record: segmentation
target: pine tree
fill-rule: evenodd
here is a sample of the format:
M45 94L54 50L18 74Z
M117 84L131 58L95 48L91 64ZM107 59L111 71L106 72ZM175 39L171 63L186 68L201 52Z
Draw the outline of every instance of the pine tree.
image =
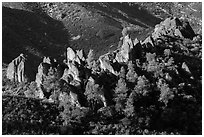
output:
M165 81L164 79L159 79L159 81L157 83L157 87L159 88L160 92L160 96L159 101L163 102L166 106L167 106L167 105L169 101L169 100L174 98L174 94L172 90L170 89L168 85Z
M42 85L43 92L46 98L49 98L51 95L52 94L55 96L58 94L60 90L60 88L59 79L58 81L56 70L54 68L50 68L48 74L49 75L45 77L43 82ZM53 98L53 96L51 97ZM54 97L55 99L56 97Z
M135 112L134 101L136 96L135 92L132 92L128 98L126 104L125 110L123 111L125 111L125 115L128 117L134 117L135 116Z
M93 108L97 108L97 106L95 105L103 103L104 106L106 106L106 101L104 97L103 99L104 95L103 87L99 87L101 86L98 84L93 83L95 82L89 81L86 86L86 88L85 93L84 93L87 98L88 101L92 107Z
M126 71L124 67L122 66L119 73L119 78L121 78L125 79L126 77Z
M147 78L143 75L143 76L138 77L137 85L135 86L134 91L135 92L137 92L135 93L143 96L145 96L149 93L150 89L149 91L150 84Z
M114 100L116 103L116 110L118 111L122 111L125 107L125 102L127 97L127 93L128 91L127 85L125 81L126 80L122 78L121 77L118 81L117 85L115 89L115 95Z
M130 62L129 60L128 67L128 71L126 75L126 78L128 81L133 83L137 81L135 80L139 77L138 76L134 69L134 65L131 60Z

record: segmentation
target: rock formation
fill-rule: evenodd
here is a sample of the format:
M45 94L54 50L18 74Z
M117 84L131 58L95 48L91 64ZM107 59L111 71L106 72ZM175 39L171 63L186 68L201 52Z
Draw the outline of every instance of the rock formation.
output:
M41 99L45 97L44 96L41 86L42 88L42 84L45 78L45 76L47 76L49 69L51 66L51 64L47 64L51 62L45 63L46 61L44 59L45 59L44 57L43 62L38 66L38 73L36 75L36 80L35 81L37 85L38 91L35 92L38 93L36 92L40 93L39 99L40 97Z
M51 61L49 57L44 57L43 59L43 63L51 64Z
M105 71L107 70L112 73L116 75L118 74L114 71L114 70L111 64L111 62L107 55L102 55L104 56L100 56L99 59L100 64L100 68Z
M154 45L153 38L150 36L148 36L141 44L143 45L144 44L147 48L150 47L154 47Z
M123 43L121 47L119 52L117 54L115 59L116 59L119 63L126 62L129 60L130 55L129 54L131 50L132 50L134 45L133 44L132 40L129 38L129 35L125 35L127 36L123 37Z
M79 77L79 71L75 63L73 62L68 62L68 64L67 64L69 68L67 73L71 75L72 76L74 80L81 81Z
M35 81L37 85L38 91L35 92L39 98L44 98L42 87L44 79L46 79L50 68L54 68L55 70L60 72L58 80L62 80L69 85L75 88L68 88L70 100L71 104L75 105L79 107L81 106L78 100L78 92L81 92L82 83L86 83L85 87L88 87L90 93L86 93L90 95L90 94L99 97L105 108L107 105L107 101L105 97L103 87L99 86L92 77L90 77L91 73L94 74L98 74L102 71L100 70L107 71L117 76L119 70L114 67L114 63L119 64L121 69L121 66L129 61L134 61L142 56L142 50L150 47L154 48L156 43L155 40L164 36L168 36L184 38L187 37L192 37L194 34L188 24L183 23L177 18L168 18L155 27L154 31L151 36L149 36L142 42L137 39L132 40L130 37L129 32L134 31L131 27L124 28L122 32L123 37L121 37L119 44L120 45L119 49L103 55L101 55L97 61L94 58L93 51L91 49L86 59L85 59L84 55L83 50L78 50L74 51L72 48L68 47L66 53L67 51L67 57L64 61L64 66L60 66L56 60L52 60L48 57L44 57L42 62L38 67L38 71L36 75L36 79ZM9 65L7 71L7 77L12 80L16 81L21 82L25 81L24 68L25 58L22 53L21 55L12 61ZM81 76L82 73L85 73L85 69L90 70L90 74L84 80ZM186 71L189 75L191 73L188 67L185 62L182 65L182 69ZM100 67L98 73L94 73L94 67L98 63ZM168 56L170 55L169 51L165 50L165 55ZM82 63L87 63L87 65L83 65ZM59 95L63 97L63 93ZM189 35L192 33L192 36Z
M76 54L79 58L80 60L85 61L83 50L76 50Z
M67 61L70 62L68 61L77 62L79 64L81 64L81 61L79 57L72 48L68 47L67 50ZM82 56L82 58L83 58L83 57Z
M18 57L13 60L12 61L8 66L7 71L7 75L6 75L8 79L9 79L16 82L24 82L26 81L25 74L25 63L26 59L23 54L20 54Z
M174 17L175 18L168 18L159 24L155 26L154 33L153 31L152 36L154 40L161 37L162 36L168 36L166 35L174 37L177 36L181 38L188 38L192 39L195 35L194 31L193 30L189 24L190 23L186 21L182 21L182 23L178 18Z

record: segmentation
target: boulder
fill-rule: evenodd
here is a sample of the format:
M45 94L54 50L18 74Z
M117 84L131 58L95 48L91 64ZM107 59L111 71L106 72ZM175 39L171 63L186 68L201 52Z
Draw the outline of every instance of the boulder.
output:
M7 75L6 73L7 78L13 81L18 82L24 82L26 81L25 74L25 63L26 59L23 54L20 54L18 57L11 61L13 62L9 63L7 70Z

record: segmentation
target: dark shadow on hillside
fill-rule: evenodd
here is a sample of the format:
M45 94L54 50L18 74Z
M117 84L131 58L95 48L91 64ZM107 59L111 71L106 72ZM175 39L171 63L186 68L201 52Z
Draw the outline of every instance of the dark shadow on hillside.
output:
M157 24L161 22L161 19L156 17L150 13L146 10L142 8L138 5L136 4L132 4L125 2L122 3L118 2L112 2L100 3L96 2L90 3L90 2L88 3L83 3L83 5L92 7L92 8L96 9L100 12L106 15L108 15L118 19L121 19L133 24L138 25L145 28L149 27L153 27Z
M28 55L28 62L31 73L34 76L37 71L37 67L41 61L43 56L50 56L54 58L61 59L66 51L66 47L69 46L69 35L62 22L55 20L44 13L39 14L39 13L32 12L23 10L7 8L8 7L2 7L2 55L3 63L9 64L11 60L18 56L21 53Z

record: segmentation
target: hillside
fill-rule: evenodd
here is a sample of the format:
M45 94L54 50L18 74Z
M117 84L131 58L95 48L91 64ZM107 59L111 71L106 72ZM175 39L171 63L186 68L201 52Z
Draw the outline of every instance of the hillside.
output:
M93 49L97 57L108 52L110 49L116 49L123 27L130 26L134 27L139 31L134 34L144 40L147 31L152 28L162 20L171 15L167 9L171 8L174 16L189 15L191 26L196 30L202 24L194 24L200 22L201 20L200 4L177 4L169 3L165 4L161 3L3 3L3 14L2 18L3 22L2 26L3 42L2 44L3 48L3 63L7 64L15 57L22 52L33 56L36 61L44 56L50 56L59 59L64 55L65 49L69 46L75 49L84 49L87 54L89 49ZM176 10L179 5L185 5L181 12ZM73 38L78 36L78 40L72 40ZM195 10L187 9L194 6Z
M41 135L56 134L101 135L202 135L202 36L201 3L121 3L3 3L2 48L3 55L2 96L2 134L22 135L26 134Z

